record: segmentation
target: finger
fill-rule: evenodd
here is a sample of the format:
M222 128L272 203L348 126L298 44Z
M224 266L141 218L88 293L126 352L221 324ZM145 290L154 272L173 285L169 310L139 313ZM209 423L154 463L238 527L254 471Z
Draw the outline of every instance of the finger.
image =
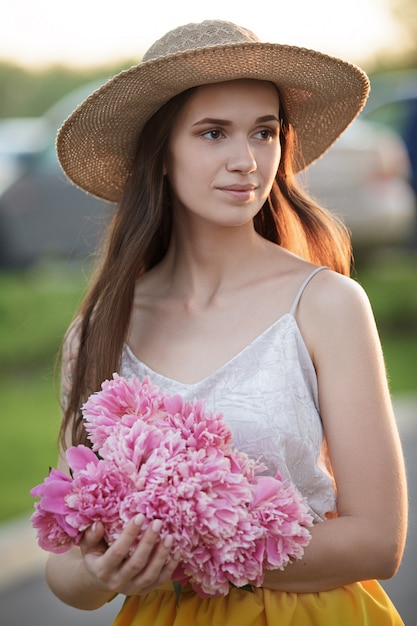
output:
M173 540L173 536L166 536L163 540L158 543L150 557L146 566L140 570L141 571L132 578L127 595L147 593L156 587L171 579L174 572L178 566L179 559L170 554L172 548ZM129 563L126 563L126 569L129 568L130 575L134 575L135 569L135 554Z
M80 543L80 547L83 554L90 552L98 551L103 552L107 548L107 544L103 541L104 533L104 528L103 524L95 522L93 525L86 530Z
M102 523L98 522L95 522L85 531L84 536L87 540L91 542L96 543L103 538L104 534L104 527Z
M168 563L164 566L159 575L157 579L152 582L148 585L144 585L142 580L140 583L140 587L132 587L133 590L130 595L139 594L143 594L148 593L154 589L171 580L174 572L178 565L178 561L174 561L174 559L170 559Z
M148 566L149 562L154 560L155 556L158 564L160 561L162 565L167 558L172 544L172 539L165 538L165 540L161 542L160 532L162 527L162 520L153 520L144 533L134 551L129 558L124 562L122 571L126 578L132 578ZM164 541L168 543L166 547Z
M132 547L142 529L145 519L144 515L140 514L131 520L130 520L121 534L118 538L107 550L105 556L105 564L112 569L119 567L129 556Z
M135 578L139 581L138 575L144 585L149 585L156 581L171 560L170 555L173 541L173 537L169 535L162 540L159 535L160 524L153 524L150 529L147 529L139 544L130 558L125 563L122 570L128 580Z
M110 547L103 541L105 547L101 550L88 548L88 543L84 545L83 555L88 570L100 584L112 590L118 591L121 585L124 585L126 581L124 577L120 575L121 566L128 557L131 550L132 543L136 540L140 532L145 519L143 515L137 515L134 519L130 520L121 534L118 538ZM93 534L97 530L93 527L91 531ZM101 532L100 528L97 532Z

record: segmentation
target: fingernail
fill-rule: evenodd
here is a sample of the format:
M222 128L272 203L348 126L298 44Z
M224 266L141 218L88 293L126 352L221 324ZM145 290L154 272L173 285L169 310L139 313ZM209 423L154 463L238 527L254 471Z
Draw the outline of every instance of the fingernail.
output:
M158 519L157 519L153 521L151 526L152 530L154 533L158 533L161 529L163 524L162 525L162 521Z
M139 514L134 518L134 522L137 527L141 527L143 523L145 518L143 514Z
M171 535L167 535L164 540L163 543L163 544L165 548L169 548L172 546L173 542L173 536Z
M96 521L94 522L93 523L91 527L92 532L94 532L95 533L97 529L97 523Z

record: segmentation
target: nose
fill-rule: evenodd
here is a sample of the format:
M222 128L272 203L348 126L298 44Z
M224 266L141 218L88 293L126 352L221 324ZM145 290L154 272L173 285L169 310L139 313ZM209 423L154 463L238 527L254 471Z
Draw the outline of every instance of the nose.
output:
M230 145L230 150L227 162L227 170L231 172L240 172L245 174L249 174L257 169L257 163L250 145L246 137L239 139L235 139Z

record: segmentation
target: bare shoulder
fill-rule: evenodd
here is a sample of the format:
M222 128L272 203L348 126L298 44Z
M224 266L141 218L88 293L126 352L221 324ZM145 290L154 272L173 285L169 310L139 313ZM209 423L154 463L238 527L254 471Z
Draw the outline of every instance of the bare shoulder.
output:
M365 291L359 283L353 279L330 270L324 270L317 273L308 284L302 297L297 315L298 322L307 345L312 354L317 352L316 346L331 342L340 346L354 336L356 340L375 337L376 329L374 317L369 299Z
M319 317L348 316L364 309L369 310L370 305L368 296L362 286L355 280L328 269L323 269L314 276L306 288L303 298L303 307L313 316L318 315Z

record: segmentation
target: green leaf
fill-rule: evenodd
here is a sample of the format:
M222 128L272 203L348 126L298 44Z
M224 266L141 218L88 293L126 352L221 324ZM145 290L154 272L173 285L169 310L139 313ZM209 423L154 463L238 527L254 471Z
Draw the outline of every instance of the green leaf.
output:
M177 581L173 580L172 583L173 585L176 598L176 605L178 608L180 601L181 594L182 592L182 588L181 584Z
M232 583L230 583L231 586L237 588L241 590L247 591L253 593L254 593L254 590L252 585L248 584L244 585L240 587L238 587Z

